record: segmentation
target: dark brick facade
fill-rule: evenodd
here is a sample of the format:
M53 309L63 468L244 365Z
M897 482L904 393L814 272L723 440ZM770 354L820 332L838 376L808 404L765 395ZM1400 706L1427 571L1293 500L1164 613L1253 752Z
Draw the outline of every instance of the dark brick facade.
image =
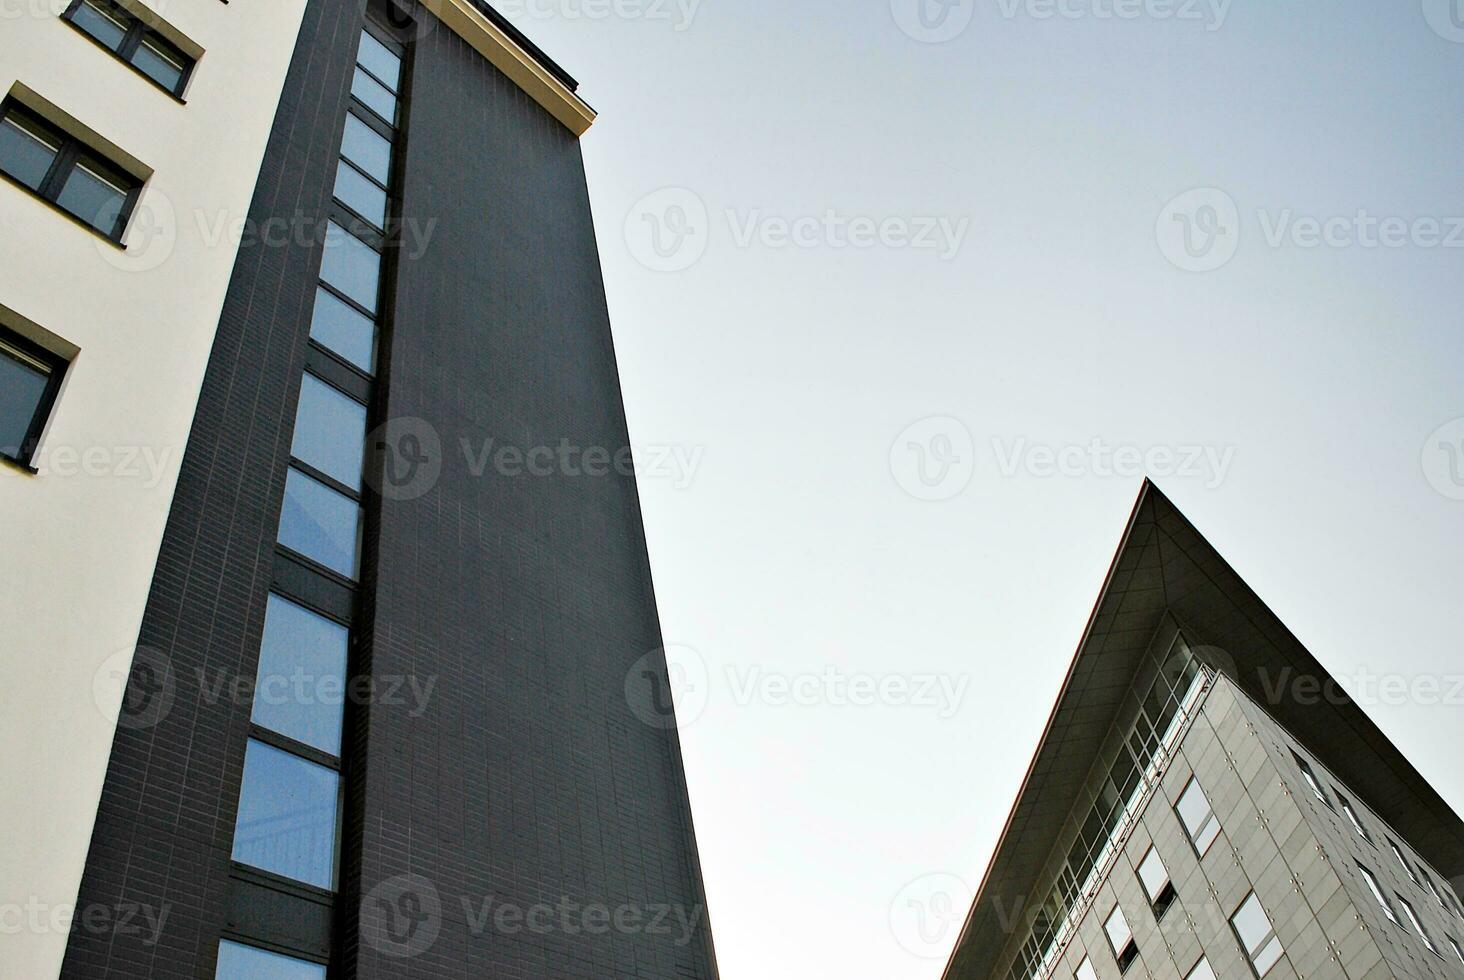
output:
M626 671L661 642L635 482L624 476L474 474L483 445L623 448L628 441L579 143L454 33L436 26L415 45L401 184L403 214L427 239L408 237L398 255L395 315L386 335L376 422L420 418L439 442L440 473L421 496L370 497L356 667L390 685L403 676L432 687L428 702L377 703L348 716L344 853L336 935L338 975L366 977L709 978L717 975L676 733L641 723L626 705ZM156 721L118 729L79 904L141 903L169 913L161 938L73 931L63 976L212 978L216 946L237 896L229 860L251 706L200 697L198 671L254 677L266 598L277 573L275 541L320 250L308 245L264 247L246 242L235 267L139 640L170 668L172 706ZM254 222L325 215L364 8L362 0L311 0L251 211ZM407 873L435 893L437 939L408 958L355 922L358 904L373 905ZM563 908L639 909L637 927L584 930L585 917ZM504 905L527 912L555 906L549 929L502 924L492 913ZM646 927L662 907L676 910L665 930ZM678 915L699 923L686 937Z

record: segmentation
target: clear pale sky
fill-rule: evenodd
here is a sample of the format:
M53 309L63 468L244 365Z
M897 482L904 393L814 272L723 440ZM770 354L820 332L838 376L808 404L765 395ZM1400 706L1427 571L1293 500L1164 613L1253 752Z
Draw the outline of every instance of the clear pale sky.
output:
M575 75L602 117L583 141L633 442L677 448L694 466L643 466L642 495L664 633L706 671L681 735L720 964L727 979L936 980L944 961L912 955L891 929L890 908L908 882L936 872L978 883L1111 559L1141 478L1090 458L1087 447L1148 449L1152 476L1457 809L1464 809L1461 619L1464 559L1464 492L1437 444L1463 439L1464 380L1464 172L1464 32L1437 3L1079 0L961 0L922 29L911 0L846 2L598 0L523 1L504 10ZM833 676L966 682L955 711L913 703L849 704L821 684ZM1444 689L1432 697L1383 698L1370 677L1434 678ZM965 229L955 250L910 247L923 218ZM915 477L912 443L949 466L934 488ZM1225 464L1180 465L1190 446ZM855 218L876 243L845 246ZM786 704L772 675L809 695ZM940 44L915 39L923 30L956 33Z

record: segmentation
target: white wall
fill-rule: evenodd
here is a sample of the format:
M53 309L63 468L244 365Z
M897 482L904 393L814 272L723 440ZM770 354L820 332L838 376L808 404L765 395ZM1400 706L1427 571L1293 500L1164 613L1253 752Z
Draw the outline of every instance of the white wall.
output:
M247 212L306 0L149 0L148 5L205 51L181 105L57 18L67 0L15 0L0 7L0 93L20 82L110 140L153 171L128 232L126 252L115 248L9 183L0 183L0 304L79 350L41 447L38 476L0 465L0 783L0 975L31 978L58 974L106 769L122 687L108 672L124 675L130 664L178 471L238 245L231 236L210 240L221 214L240 220Z

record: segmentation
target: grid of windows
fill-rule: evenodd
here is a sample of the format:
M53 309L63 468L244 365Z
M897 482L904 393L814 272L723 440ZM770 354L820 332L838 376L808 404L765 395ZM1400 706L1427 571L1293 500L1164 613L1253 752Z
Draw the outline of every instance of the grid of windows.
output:
M56 128L14 100L8 98L0 104L0 173L114 241L119 241L140 192L141 182L78 140Z
M195 64L193 59L155 30L110 0L73 0L62 16L95 41L150 80L175 96L181 97Z
M41 434L50 416L66 366L63 360L8 330L0 328L0 456L29 467Z
M1283 955L1283 948L1270 919L1256 895L1252 891L1231 917L1231 924L1257 975L1263 978Z
M357 73L379 87L368 104L356 90L345 125L334 200L326 227L306 371L302 375L277 539L284 552L305 560L307 574L327 589L354 588L361 574L364 478L368 406L373 395L378 327L385 276L385 227L390 207L390 178L395 132L384 120L396 118L395 102L403 79L402 57L367 26L360 39ZM235 863L327 892L336 891L344 792L342 762L345 694L349 686L351 635L350 623L296 601L299 583L268 597L233 853ZM325 976L325 966L226 942L220 949L219 978L267 976L293 980Z
M1124 831L1135 817L1137 808L1153 786L1163 759L1161 751L1172 747L1185 726L1188 711L1204 688L1204 671L1181 636L1176 636L1161 660L1152 661L1157 673L1152 683L1129 693L1136 714L1122 748L1086 812L1079 808L1078 835L1058 873L1056 883L1035 914L1030 931L1009 972L1010 980L1028 980L1051 968L1063 935L1080 903L1091 899L1097 876L1115 856Z

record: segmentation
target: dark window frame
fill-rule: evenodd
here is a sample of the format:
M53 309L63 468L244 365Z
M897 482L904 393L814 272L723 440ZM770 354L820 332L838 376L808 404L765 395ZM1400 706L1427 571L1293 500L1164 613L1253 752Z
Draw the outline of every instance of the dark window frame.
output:
M19 121L22 127L46 138L58 147L49 167L37 188L33 187L1 168L0 177L49 205L115 244L119 244L140 196L144 182L110 160L82 140L67 133L15 98L7 97L0 101L0 122L13 118ZM103 228L60 203L60 197L68 181L78 166L83 166L124 191L124 201L112 228Z
M41 395L16 455L11 455L0 448L0 458L17 464L32 473L37 472L32 464L42 435L53 414L65 374L70 365L69 360L39 345L7 327L0 325L0 342L27 358L40 364L49 371L48 382ZM10 357L7 352L0 355Z
M92 42L126 65L156 87L181 102L198 61L136 15L110 0L73 0L61 15L63 20ZM144 42L160 50L164 55L177 61L180 66L180 78L174 87L169 88L133 62L133 58ZM102 11L121 26L125 26L126 32L118 47L114 49L76 22L75 17L80 8L87 3Z

